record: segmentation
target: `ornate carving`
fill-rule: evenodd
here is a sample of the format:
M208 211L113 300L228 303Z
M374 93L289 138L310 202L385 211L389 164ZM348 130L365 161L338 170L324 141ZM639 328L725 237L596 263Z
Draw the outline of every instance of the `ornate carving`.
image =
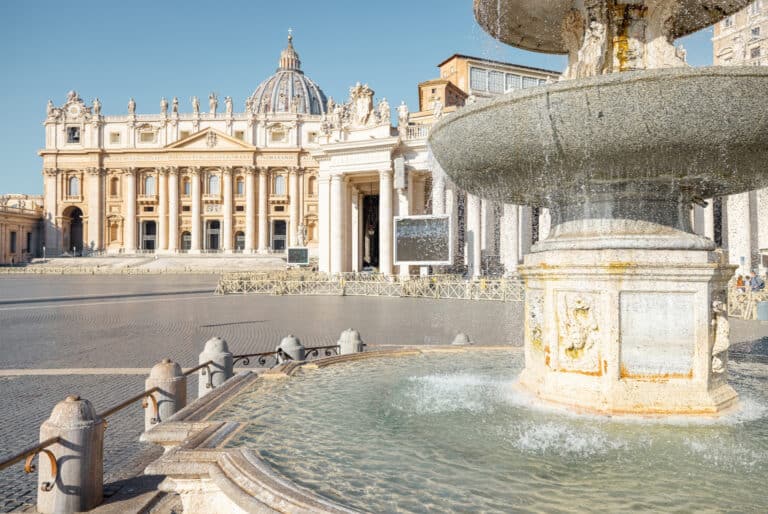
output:
M214 148L217 144L217 136L215 132L211 131L209 131L206 138L206 146L209 148Z
M199 115L200 110L199 100L197 96L192 96L191 101L193 109L193 114L198 115Z
M228 116L231 116L233 113L233 104L232 99L230 96L226 96L224 100L225 104L225 111Z
M398 123L400 127L406 127L409 123L410 113L407 105L405 101L401 101L401 103L398 107Z
M168 102L166 98L162 96L160 104L161 113L165 116L167 115L168 107Z
M211 115L215 115L216 113L217 108L218 104L218 100L215 92L211 92L209 95L209 112Z
M178 115L179 111L179 102L177 97L175 95L172 101L172 113Z
M578 64L579 54L582 47L585 34L585 24L584 19L581 13L578 9L572 9L564 19L563 22L562 32L565 45L568 50L568 65L564 73L565 78L576 78L578 71Z
M373 107L373 101L374 91L370 89L367 84L362 85L358 82L354 87L350 88L350 95L349 102L352 109L352 115L351 119L353 127L366 127L372 119Z
M544 297L542 291L535 290L531 290L526 296L528 310L527 311L527 321L528 339L533 350L542 353L546 352L543 340L543 332L542 328L543 322Z
M386 98L382 98L378 105L377 109L378 111L379 123L383 125L386 124L390 124L391 116L391 109L389 104Z
M101 114L101 109L102 105L98 97L94 99L92 105L93 114L97 116Z
M135 115L136 108L136 104L135 99L131 97L129 100L128 105L128 111L129 115Z
M582 293L561 293L558 298L558 307L557 312L559 328L559 364L562 369L586 372L600 372L598 351L599 327L595 310L596 296Z

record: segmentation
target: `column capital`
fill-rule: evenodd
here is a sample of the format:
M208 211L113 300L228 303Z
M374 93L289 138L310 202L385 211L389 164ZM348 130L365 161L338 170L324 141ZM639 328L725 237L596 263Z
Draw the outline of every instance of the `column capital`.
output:
M92 176L99 176L105 173L103 168L94 167L90 167L86 169L87 173Z
M189 173L195 176L199 176L201 173L201 168L198 166L194 166L188 168Z
M331 175L330 178L331 181L343 181L345 178L346 177L342 174L339 174L335 175Z
M159 167L155 169L157 170L157 171L160 176L164 176L168 174L169 170L169 168L167 167Z
M43 171L44 175L54 177L59 173L59 169L55 168L45 168Z
M244 172L248 175L254 175L256 172L257 168L253 165L246 165L248 166L243 166L243 168Z
M167 170L169 174L170 175L178 175L179 172L179 168L176 166L169 166L168 168L167 166Z
M233 173L233 167L231 166L225 166L221 168L222 173L225 177L228 176L232 177L231 176Z
M389 176L393 175L393 170L390 168L386 169L380 169L379 172L380 176L382 176L389 175Z
M122 168L122 174L129 176L135 176L136 172L137 172L137 168L133 167L128 167L126 168Z

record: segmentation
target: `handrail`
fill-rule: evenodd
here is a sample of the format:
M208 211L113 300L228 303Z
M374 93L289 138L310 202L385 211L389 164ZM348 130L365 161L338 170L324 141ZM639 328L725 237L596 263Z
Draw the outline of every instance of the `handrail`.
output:
M155 393L160 391L160 387L154 387L130 398L100 414L98 417L105 418L121 410L140 399L142 400L142 406L145 410L148 406L147 397L152 401L155 417L152 419L152 423L159 423L159 409L157 399L152 395Z
M206 362L195 367L190 369L183 373L184 376L188 376L195 372L204 368L206 369L202 374L208 376L206 387L208 389L213 389L213 373L210 367L215 361L210 360Z
M7 468L25 459L25 464L24 471L28 474L33 472L36 468L33 463L34 457L41 453L46 454L49 458L51 469L52 480L41 483L41 490L45 492L51 491L58 478L58 466L57 461L54 455L47 447L60 442L62 437L56 436L45 440L37 444L26 448L14 455L0 462L0 470Z
M242 361L242 366L249 366L251 357L258 357L257 362L263 366L266 364L266 359L273 356L276 356L284 360L292 360L291 356L286 353L281 349L271 352L266 352L250 354L233 355L233 367L238 361ZM309 347L305 349L305 357L315 356L319 356L320 351L324 351L326 356L332 356L331 349L339 349L339 345L328 345L330 346Z

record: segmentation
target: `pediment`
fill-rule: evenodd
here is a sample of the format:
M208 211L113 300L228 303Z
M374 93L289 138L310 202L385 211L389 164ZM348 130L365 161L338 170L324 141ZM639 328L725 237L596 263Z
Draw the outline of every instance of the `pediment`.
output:
M209 127L193 134L185 138L166 146L165 149L184 150L215 150L219 151L238 150L254 150L255 147L240 140L232 137L222 132L216 130Z

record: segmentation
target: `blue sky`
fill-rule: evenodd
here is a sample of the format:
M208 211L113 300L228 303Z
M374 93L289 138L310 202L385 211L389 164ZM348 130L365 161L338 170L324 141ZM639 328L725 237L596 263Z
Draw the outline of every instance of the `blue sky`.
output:
M76 89L88 103L99 96L104 114L125 114L129 97L135 97L138 113L158 113L160 98L179 96L182 111L190 111L189 98L194 95L204 98L212 91L233 97L237 111L242 111L245 100L262 80L274 72L290 26L294 30L295 44L305 72L338 101L346 98L348 87L359 81L369 83L379 97L386 96L393 106L405 99L413 111L417 106L417 83L437 76L436 65L455 52L562 71L564 58L522 51L497 43L476 26L472 13L472 0L389 0L385 2L361 2L354 0L272 2L256 0L206 2L197 0L127 1L83 0L74 3L55 0L0 1L0 117L0 192L42 193L41 160L37 153L43 144L46 101L51 98L57 106L64 102L67 90ZM712 63L711 30L706 30L684 39L691 65L701 66Z

